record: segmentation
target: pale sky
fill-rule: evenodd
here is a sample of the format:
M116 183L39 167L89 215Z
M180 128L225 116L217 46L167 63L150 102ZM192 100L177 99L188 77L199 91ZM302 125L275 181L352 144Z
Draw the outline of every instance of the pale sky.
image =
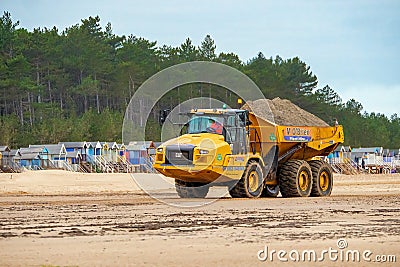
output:
M217 0L187 1L182 0L114 1L73 0L60 2L52 0L0 0L0 11L10 11L13 21L20 20L20 26L29 30L39 27L57 27L61 31L72 25L80 23L81 19L99 15L103 26L111 21L114 33L121 35L135 35L157 42L158 46L167 45L178 46L188 37L198 46L208 33L215 40L218 52L234 52L245 62L261 52L267 57L278 55L285 59L297 56L308 64L319 79L318 89L328 84L346 101L352 97L364 105L364 111L385 113L388 117L394 113L400 114L400 1L396 0L319 0L289 0L271 1L255 0L239 1Z

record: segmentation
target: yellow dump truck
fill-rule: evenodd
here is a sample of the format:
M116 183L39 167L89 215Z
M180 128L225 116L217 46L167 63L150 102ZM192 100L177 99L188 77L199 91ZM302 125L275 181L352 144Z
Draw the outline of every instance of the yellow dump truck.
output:
M153 167L164 175L175 179L175 185L178 195L183 198L195 197L200 198L207 196L210 186L227 186L232 197L243 197L256 198L261 196L276 197L280 191L283 197L329 196L332 190L333 182L333 175L330 166L324 162L315 158L319 156L326 156L336 148L339 144L344 142L343 128L339 125L323 127L289 126L277 125L272 122L260 118L248 110L236 109L193 109L188 113L191 117L182 129L182 134L178 137L165 142L158 147Z

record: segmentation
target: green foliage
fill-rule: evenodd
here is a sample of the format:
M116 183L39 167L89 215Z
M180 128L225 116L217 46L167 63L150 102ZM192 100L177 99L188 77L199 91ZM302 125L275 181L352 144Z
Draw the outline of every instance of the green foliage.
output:
M200 59L209 61L213 61L216 57L216 52L215 54L216 48L216 46L214 41L211 37L210 35L206 35L205 39L202 42L200 47L199 48L200 55Z
M317 89L315 92L315 94L317 98L318 101L321 102L328 104L332 106L337 106L341 105L342 101L342 100L338 94L332 89L328 86L330 85L327 85L321 89Z
M208 34L198 47L188 38L176 47L164 45L158 47L156 42L132 35L128 36L118 36L113 33L111 23L102 29L99 16L82 19L80 23L67 28L61 32L56 28L27 30L18 27L19 22L13 22L10 13L4 12L0 22L0 143L18 147L36 143L56 143L60 141L100 140L121 141L121 134L123 115L130 99L143 82L158 71L176 64L199 60L212 61L226 64L247 74L259 87L267 98L279 97L288 99L331 124L336 120L345 126L346 144L354 146L384 146L390 148L400 148L400 119L396 113L389 118L381 114L364 113L362 104L353 99L343 103L339 95L328 85L318 89L318 79L312 72L309 66L298 57L283 59L279 56L267 58L261 52L246 63L241 61L237 54L226 52L216 53L216 43ZM160 137L160 128L157 121L159 109L172 108L189 99L199 97L210 97L218 99L236 108L236 96L224 88L208 84L197 83L180 86L163 96L152 112L151 116L146 125L146 139L157 141Z
M19 122L17 116L16 117L13 113L12 115L1 116L0 121L0 143L3 144L8 144L12 146L17 144L17 142L16 138L18 133L19 127Z
M396 148L399 146L400 142L400 119L397 114L393 114L390 119L390 123L387 128L389 132L390 147L395 148Z
M243 66L243 63L236 54L232 53L222 53L224 52L220 53L218 57L215 61L219 63L221 63L230 66L239 70L241 70Z
M178 52L179 60L182 62L187 62L194 61L199 59L200 51L196 49L196 48L192 43L192 42L188 37L183 44L178 48Z
M13 49L15 36L15 28L19 25L19 21L13 23L11 18L11 14L8 12L4 12L3 16L1 17L0 18L0 48L2 56L11 57L12 57L13 53Z

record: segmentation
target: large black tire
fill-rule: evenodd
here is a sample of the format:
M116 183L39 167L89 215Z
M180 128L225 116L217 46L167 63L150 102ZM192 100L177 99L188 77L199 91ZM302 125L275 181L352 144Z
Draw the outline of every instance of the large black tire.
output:
M279 193L280 189L279 190L279 185L266 185L263 190L262 195L262 197L277 197Z
M280 191L283 197L307 197L311 194L312 186L312 182L313 182L311 169L309 165L306 161L300 160L290 160L280 165L278 172Z
M313 180L311 195L312 196L317 197L321 197L330 196L332 191L333 185L333 173L331 167L326 163L322 161L316 160L314 160L309 162L309 164L311 168Z
M205 198L208 193L209 189L209 188L208 184L190 182L186 182L179 180L175 180L175 187L179 197L184 198Z
M259 163L255 161L250 161L247 166L246 169L241 178L235 185L232 189L229 190L230 194L233 198L257 198L261 196L263 188L263 176L262 169Z

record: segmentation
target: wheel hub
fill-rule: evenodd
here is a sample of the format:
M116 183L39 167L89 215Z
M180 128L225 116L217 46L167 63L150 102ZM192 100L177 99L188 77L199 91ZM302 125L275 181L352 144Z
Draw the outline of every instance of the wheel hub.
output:
M329 178L328 173L324 171L324 172L321 173L319 177L319 185L321 190L324 191L328 190L329 186Z
M258 182L259 178L257 173L256 171L252 171L249 176L248 181L248 186L251 192L255 192L259 188L259 184Z
M301 171L300 175L299 176L298 183L299 181L299 187L302 191L306 191L308 189L309 183L309 176L307 172L305 171Z

